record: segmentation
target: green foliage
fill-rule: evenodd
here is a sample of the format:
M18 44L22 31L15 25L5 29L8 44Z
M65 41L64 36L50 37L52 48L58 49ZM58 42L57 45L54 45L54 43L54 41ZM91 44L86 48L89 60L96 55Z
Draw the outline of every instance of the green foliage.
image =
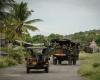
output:
M32 38L31 38L30 34L23 34L23 41L28 42L32 42Z
M100 54L99 53L91 54L81 53L83 54L80 54L81 65L79 71L79 72L81 75L82 76L83 76L89 79L90 80L100 80L100 61L99 63L100 59Z
M95 62L94 64L93 62L93 67L95 67L95 68L100 66L100 62Z
M95 75L92 75L91 79L94 80L100 80L100 74L99 73L95 73Z
M21 48L17 50L15 50L12 48L4 47L6 48L1 48L0 50L5 52L8 53L8 57L7 55L9 61L10 59L10 58L14 60L18 63L23 63L26 55L26 52L22 51L22 49ZM12 64L13 64L13 63L12 62Z
M88 54L86 54L82 52L80 55L80 60L85 60L85 62L88 58L88 60L92 58L92 53L90 57L90 54L86 53Z
M43 21L39 19L28 20L30 21L27 20L33 11L28 9L27 4L28 3L22 2L20 3L14 2L14 4L12 4L13 0L0 0L0 15L0 19L3 18L2 22L2 26L0 28L0 33L1 33L5 34L5 38L8 42L12 42L16 40L20 40L18 39L22 40L24 39L25 41L29 41L30 38L29 35L22 35L29 32L27 31L30 30L34 31L38 29L36 27L32 25L32 23L40 21ZM3 58L0 58L3 60L0 60L1 62L0 66L3 67L14 65L17 63L23 63L24 59L26 55L26 53L21 49L23 48L16 50L14 50L12 46L12 48L8 47L4 47L6 48L0 48L0 51L4 51L4 52L8 53L8 56L7 56ZM9 7L7 6L10 5L11 5L10 8L11 6L10 10L8 9L9 15L5 18L1 16L1 13L2 15L6 13L5 10ZM1 11L3 11L5 12L1 12ZM1 24L1 20L0 20L0 22ZM23 38L24 37L26 38Z
M18 64L17 61L10 57L0 57L0 68L11 66Z
M100 47L100 33L98 36L97 34L96 41L97 43Z
M80 32L69 35L66 35L65 37L74 41L78 41L79 42L83 45L87 45L88 44L93 40L95 40L98 45L100 45L100 30L89 30L91 31Z
M45 37L42 35L36 35L32 37L32 42L35 43L43 43L45 41Z
M27 4L28 3L22 2L20 3L16 3L14 4L10 13L10 14L14 15L11 17L14 18L17 22L16 26L17 26L15 30L16 30L17 34L18 32L20 36L22 33L22 32L26 32L27 34L28 30L27 32L28 29L34 31L38 29L34 26L32 25L31 24L35 22L42 21L39 19L35 19L27 21L28 17L30 16L33 11L28 9Z
M17 61L19 63L23 63L24 61L24 59L25 55L24 57L25 54L26 53L20 50L16 50L16 52L14 49L14 52L9 53L9 57L11 57Z
M4 60L5 58L5 63L8 63L8 66L12 66L18 64L16 60L11 57L5 57Z
M51 41L53 39L63 39L63 35L57 34L52 33L53 34L51 34L48 36L48 40Z
M2 33L6 34L5 35L5 39L11 42L17 39L18 41L18 39L22 40L22 37L25 37L22 35L27 33L28 35L28 30L34 31L38 29L36 27L32 25L32 23L40 21L43 21L39 19L27 20L29 16L30 16L33 11L28 9L27 4L28 3L23 2L19 3L15 2L14 3L11 7L13 7L9 10L9 14L11 14L5 18L4 18L3 22L2 22L4 26L3 26L1 30L0 28L0 33L2 29Z
M91 76L89 75L93 74L94 71L92 66L90 65L82 65L82 66L79 71L82 77L83 76Z
M0 33L3 32L1 33L5 34L5 38L9 43L9 41L12 42L17 39L18 39L22 40L22 37L24 33L28 33L28 30L31 30L34 31L38 29L36 27L32 25L32 23L40 21L43 21L39 19L28 20L30 21L27 20L33 11L28 9L27 5L28 4L24 2L18 3L14 2L14 4L12 4L13 0L0 0L0 24L2 23L1 27L0 28ZM0 51L4 51L4 52L8 53L7 59L6 57L4 58L2 58L1 63L0 67L1 65L1 67L10 66L10 64L13 65L15 60L17 63L22 63L25 56L25 52L21 50L17 49L19 50L13 50L13 49L8 47L4 48L1 48L0 46ZM4 11L7 9L8 10L9 14L9 16L6 16L6 18L3 16L1 15L5 15L6 12ZM8 8L8 5L11 7L10 10L6 8ZM3 19L1 22L1 18Z
M6 63L4 58L0 57L0 68L5 67L9 66L8 65L8 63Z

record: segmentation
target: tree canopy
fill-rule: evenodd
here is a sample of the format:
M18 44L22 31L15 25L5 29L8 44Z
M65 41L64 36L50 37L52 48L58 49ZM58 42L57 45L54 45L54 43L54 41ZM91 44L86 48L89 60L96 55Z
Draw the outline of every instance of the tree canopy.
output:
M34 31L39 29L31 23L33 23L38 22L43 20L39 19L35 19L29 20L29 15L30 17L33 11L31 10L29 10L29 9L26 2L24 2L18 3L14 1L13 5L11 2L14 0L7 0L9 1L5 0L1 0L0 3L2 7L0 7L0 11L3 11L3 8L7 9L8 8L4 6L3 3L7 4L8 2L9 6L11 3L11 6L9 7L11 7L8 11L10 15L9 15L5 18L4 16L3 18L3 22L2 20L3 24L2 26L4 27L0 27L0 32L5 34L5 38L10 41L12 41L20 38L21 41L21 37L22 39L24 34L29 34L28 31L29 30ZM3 12L1 13L3 14L5 13ZM1 17L1 14L0 15Z

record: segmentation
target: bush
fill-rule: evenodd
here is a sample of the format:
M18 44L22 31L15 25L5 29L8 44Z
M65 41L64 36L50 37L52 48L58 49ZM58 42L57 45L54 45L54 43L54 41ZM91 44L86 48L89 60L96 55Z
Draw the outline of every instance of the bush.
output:
M17 63L15 60L9 57L0 57L0 68L11 66L18 64Z
M10 57L5 57L5 63L8 63L8 66L12 66L18 64L17 61Z
M20 64L24 62L25 52L24 52L20 50L16 50L13 52L9 53L9 57L11 57L17 61L19 64L20 62Z
M93 67L95 68L100 66L100 63L99 62L95 62L94 64L93 62Z
M17 63L21 64L22 63L23 63L25 58L26 52L24 51L20 48L16 49L6 47L0 48L0 50L5 52L8 53L8 56L2 58L2 61L0 58L1 62L0 66L3 67L14 65Z
M9 66L8 65L8 63L6 63L4 58L2 57L0 57L0 68L5 67Z

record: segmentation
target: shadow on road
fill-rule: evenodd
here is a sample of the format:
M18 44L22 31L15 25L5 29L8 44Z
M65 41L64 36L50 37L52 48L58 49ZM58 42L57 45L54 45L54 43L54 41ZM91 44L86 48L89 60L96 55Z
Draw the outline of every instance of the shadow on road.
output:
M31 74L36 73L34 74L38 73L37 74L41 73L39 74L44 73L46 72L43 71L29 71L31 72L27 74Z
M58 64L54 66L81 66L78 64L74 65L70 65L68 64L64 63L62 64Z

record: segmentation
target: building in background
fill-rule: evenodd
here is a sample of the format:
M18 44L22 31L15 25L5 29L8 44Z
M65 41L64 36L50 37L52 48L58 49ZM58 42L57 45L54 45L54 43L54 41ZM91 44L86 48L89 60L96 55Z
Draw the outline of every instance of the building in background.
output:
M92 43L91 41L89 47L92 48L93 52L93 53L98 51L98 47L95 41L93 39Z

